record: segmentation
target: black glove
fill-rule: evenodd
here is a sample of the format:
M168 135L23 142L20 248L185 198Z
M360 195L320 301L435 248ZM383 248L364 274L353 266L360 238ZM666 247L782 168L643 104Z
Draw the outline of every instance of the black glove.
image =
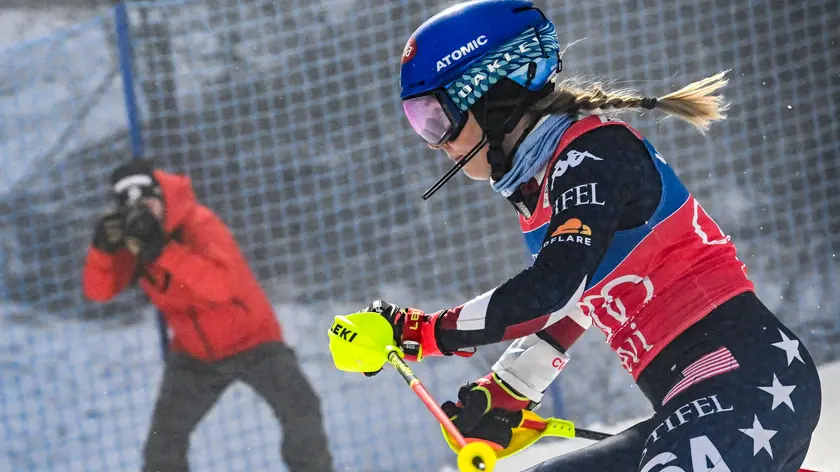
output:
M98 249L109 253L113 253L125 247L124 232L125 216L124 212L117 210L105 214L97 221L92 244Z
M128 249L138 257L139 264L144 265L155 261L161 254L168 238L165 233L161 222L146 205L141 203L128 208L126 213L125 222L125 236Z
M373 312L379 314L388 320L392 327L395 342L399 343L401 339L404 322L405 310L399 307L398 305L386 302L382 300L375 300L362 311L367 312Z
M441 405L442 410L447 414L464 437L478 439L495 444L502 448L508 447L512 439L512 429L519 426L523 419L523 410L532 409L537 406L526 397L522 396L495 375L491 373L484 377L461 387L458 393L458 402L447 401Z
M371 312L378 313L388 320L393 329L395 342L399 345L401 340L404 321L405 310L394 304L386 302L382 300L376 300L362 310L362 312ZM368 377L373 377L383 370L381 368L375 372L365 372L364 375Z

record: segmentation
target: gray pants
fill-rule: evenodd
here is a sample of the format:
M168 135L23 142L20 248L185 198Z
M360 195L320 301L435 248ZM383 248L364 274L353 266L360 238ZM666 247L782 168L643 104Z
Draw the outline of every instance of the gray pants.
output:
M190 434L226 389L236 380L246 383L265 399L282 426L283 436L280 453L290 472L332 472L332 461L325 432L319 397L303 374L294 351L284 343L270 342L223 360L210 364L180 353L172 352L168 359L144 449L144 472L187 472L189 468L187 458Z

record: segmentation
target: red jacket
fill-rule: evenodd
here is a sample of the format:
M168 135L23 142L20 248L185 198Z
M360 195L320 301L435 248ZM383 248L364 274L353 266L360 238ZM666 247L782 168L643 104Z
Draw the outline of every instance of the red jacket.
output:
M167 233L181 235L168 243L161 255L155 262L146 266L145 275L140 277L139 284L154 304L162 312L173 332L172 348L208 361L224 358L268 341L282 341L282 332L271 305L239 249L231 233L221 220L207 208L198 204L189 177L154 171L161 188L165 207L164 228ZM126 248L112 254L90 247L84 268L83 287L85 296L93 301L105 302L123 290L131 280L136 264L135 258Z

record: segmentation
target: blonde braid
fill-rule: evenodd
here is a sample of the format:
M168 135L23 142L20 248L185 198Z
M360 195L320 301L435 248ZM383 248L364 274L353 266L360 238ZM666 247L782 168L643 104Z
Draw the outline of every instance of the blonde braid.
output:
M712 122L727 118L723 112L728 109L728 104L724 104L721 96L712 95L727 84L728 80L724 78L728 70L688 85L677 91L658 98L645 97L630 88L607 89L602 82L585 82L576 78L569 78L558 84L552 94L534 107L533 111L542 114L557 114L571 112L602 110L655 109L688 122L704 134Z

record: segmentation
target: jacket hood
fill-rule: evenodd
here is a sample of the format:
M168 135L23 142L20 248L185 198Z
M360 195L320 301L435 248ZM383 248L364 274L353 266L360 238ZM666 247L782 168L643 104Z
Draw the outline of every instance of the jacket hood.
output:
M160 170L154 170L154 176L160 186L162 194L164 206L164 230L168 233L173 231L182 224L185 219L189 217L192 212L196 210L199 206L197 200L190 178L185 175L168 173Z

